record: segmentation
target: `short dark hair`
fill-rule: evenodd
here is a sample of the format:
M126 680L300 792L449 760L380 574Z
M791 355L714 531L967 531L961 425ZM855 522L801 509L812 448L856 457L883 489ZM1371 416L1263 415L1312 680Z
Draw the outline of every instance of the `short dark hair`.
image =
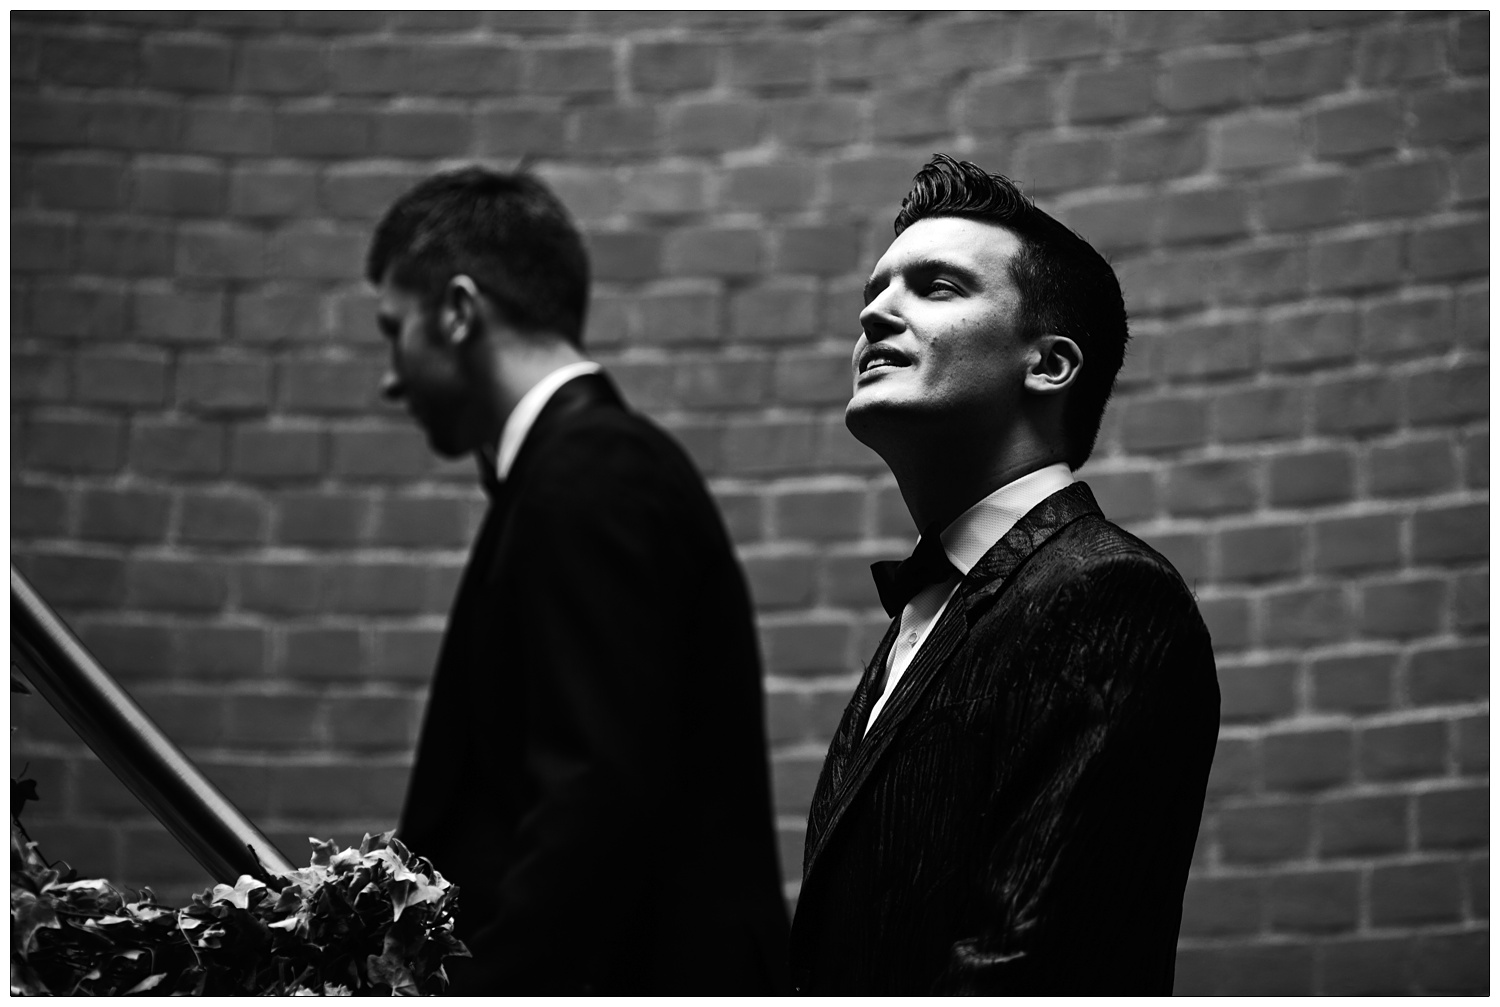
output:
M1010 264L1010 273L1021 297L1020 322L1028 338L1052 332L1073 339L1083 354L1083 366L1068 393L1063 419L1069 466L1077 470L1091 455L1106 404L1112 393L1129 338L1125 307L1117 277L1107 261L1083 238L1035 206L1010 179L940 153L918 172L893 224L897 235L919 219L947 216L965 217L1002 226L1019 238L1021 249Z
M389 272L394 282L420 296L427 305L436 305L453 275L469 275L513 325L526 332L552 331L581 346L589 284L589 263L583 241L562 203L542 181L526 172L504 173L473 166L428 177L398 199L389 209L375 230L366 262L366 278L378 286Z

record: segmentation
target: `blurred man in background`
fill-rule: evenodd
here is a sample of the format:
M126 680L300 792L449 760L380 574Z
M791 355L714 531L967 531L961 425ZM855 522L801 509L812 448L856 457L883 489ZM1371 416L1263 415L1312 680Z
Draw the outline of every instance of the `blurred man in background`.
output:
M922 537L909 560L875 565L881 600L893 619L837 729L813 799L793 941L793 977L799 991L812 994L1023 993L1170 994L1182 900L1217 735L1219 696L1209 636L1187 587L1165 558L1104 518L1088 487L1072 474L1089 456L1124 353L1128 333L1122 296L1112 269L1086 242L1033 206L1007 179L941 155L921 170L895 222L897 236L867 282L846 425L889 464Z
M581 349L590 270L581 238L557 198L533 176L470 168L429 178L395 203L374 233L366 270L379 295L378 324L391 352L384 394L405 403L438 455L474 455L491 503L456 596L436 670L398 835L461 888L460 932L474 958L450 965L454 993L773 993L785 989L786 917L775 850L757 642L745 583L722 523L699 474L675 441L624 405L614 384Z

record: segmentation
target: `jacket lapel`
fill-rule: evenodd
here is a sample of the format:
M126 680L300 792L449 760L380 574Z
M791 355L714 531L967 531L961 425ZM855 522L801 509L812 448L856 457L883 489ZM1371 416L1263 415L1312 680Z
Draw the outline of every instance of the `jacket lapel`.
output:
M893 692L879 718L863 734L867 712L873 700L873 681L882 678L870 672L882 666L892 643L897 619L888 631L851 704L851 716L847 716L829 752L831 797L804 864L804 884L838 823L898 735L898 728L920 708L920 700L967 639L979 615L996 599L1019 567L1044 543L1073 520L1100 511L1086 483L1074 482L1034 507L969 571Z

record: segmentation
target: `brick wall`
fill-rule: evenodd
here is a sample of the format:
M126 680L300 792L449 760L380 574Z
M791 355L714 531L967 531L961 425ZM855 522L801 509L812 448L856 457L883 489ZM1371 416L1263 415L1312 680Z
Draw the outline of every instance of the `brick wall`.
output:
M381 356L360 264L371 225L395 194L439 166L533 155L589 233L597 280L588 340L636 405L668 426L701 463L738 544L759 606L785 873L795 894L805 809L833 725L884 624L866 564L904 553L914 535L888 472L842 426L859 293L912 173L937 149L1009 174L1112 257L1124 284L1136 338L1094 459L1085 471L1108 513L1166 552L1197 592L1217 649L1225 716L1183 927L1179 992L1429 992L1488 989L1488 15L1432 13L1016 14L125 13L12 15L11 539L14 562L232 798L300 861L310 834L350 841L394 822L435 646L482 504L469 466L436 463L403 415L376 400ZM42 783L32 822L53 857L179 898L206 880L34 697L13 703L13 759Z

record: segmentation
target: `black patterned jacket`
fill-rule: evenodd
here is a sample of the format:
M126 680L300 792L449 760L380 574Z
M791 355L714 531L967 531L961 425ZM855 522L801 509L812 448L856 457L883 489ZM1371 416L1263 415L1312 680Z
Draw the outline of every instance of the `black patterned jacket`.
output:
M793 925L792 972L798 991L811 994L1022 993L1169 994L1184 888L1199 825L1219 721L1219 693L1209 636L1187 587L1165 558L1103 518L1086 483L1074 483L1036 506L970 570L867 735L864 731L877 677L893 640L894 626L879 646L838 727L815 793L807 833L803 883Z

